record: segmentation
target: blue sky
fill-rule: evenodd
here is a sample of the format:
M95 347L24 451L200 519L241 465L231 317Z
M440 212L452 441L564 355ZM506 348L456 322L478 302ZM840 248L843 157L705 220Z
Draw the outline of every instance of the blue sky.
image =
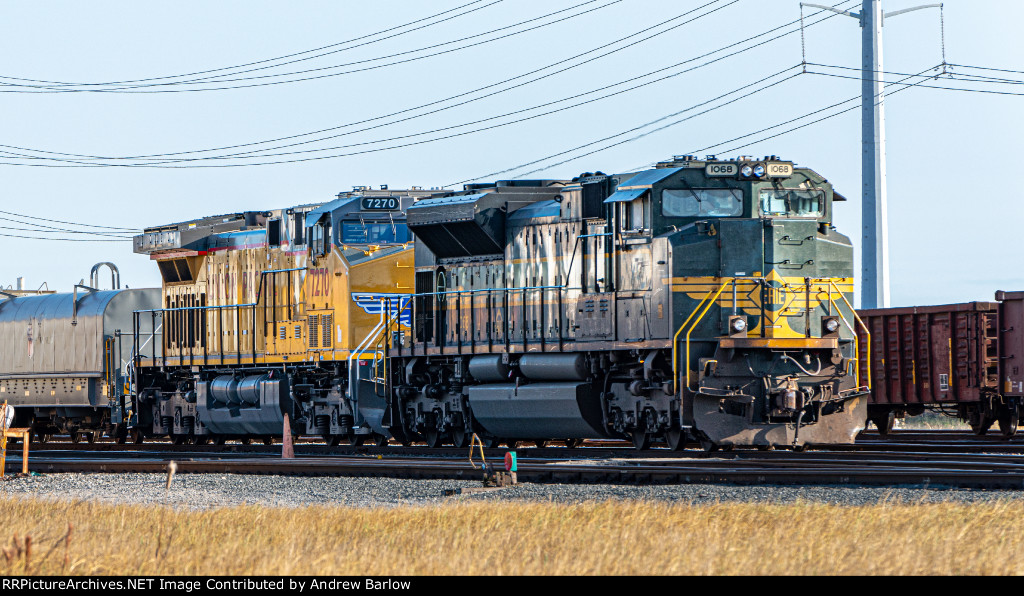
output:
M318 67L318 75L394 60L379 57L405 52L405 59L534 27L528 31L466 49L386 67L307 81L250 88L180 93L0 93L0 145L109 157L199 150L284 137L378 117L457 95L550 65L631 34L633 42L661 30L655 25L693 10L690 23L546 79L441 112L295 149L361 144L357 147L302 155L326 155L402 144L388 138L432 139L445 133L423 133L488 118L487 123L452 130L458 132L506 122L544 110L502 115L573 96L686 61L800 18L799 2L771 0L701 1L601 0L543 20L537 17L580 4L586 0L489 0L461 10L479 9L441 24L250 76ZM624 131L741 88L801 63L801 35L793 34L741 54L641 88L550 115L436 142L302 163L223 168L59 168L0 165L0 210L47 218L112 226L145 227L207 215L325 201L355 185L442 186L519 165ZM893 306L991 299L995 289L1024 289L1020 227L1024 214L1016 177L1021 170L1024 96L971 93L916 87L886 99ZM470 0L416 2L411 0L262 2L224 0L165 3L101 0L87 3L66 1L0 2L0 76L52 81L103 82L176 75L263 60L350 40L468 4ZM755 95L630 142L533 173L529 177L571 177L585 171L624 171L699 149L722 156L775 154L819 171L852 200L837 209L836 227L859 242L860 133L859 110L765 141L728 151L747 142L720 143L859 95L859 81L808 73L795 76ZM146 257L132 254L129 243L57 242L0 237L0 283L5 287L24 275L29 287L71 288L97 261L114 261L132 288L159 284L157 269ZM946 58L952 64L1024 71L1023 2L1008 0L945 2ZM895 73L927 73L942 61L938 10L926 10L894 17L885 24L885 70ZM838 16L806 29L805 46L810 70L854 77L859 66L860 29L855 20ZM924 84L1024 93L1022 85L939 80ZM956 68L952 72L1024 80L1024 74ZM552 106L556 108L623 89L622 85ZM413 50L479 34L476 38L426 51ZM899 10L917 3L885 0L886 11ZM724 52L664 72L671 73L721 57ZM486 33L524 20L527 24L502 32ZM768 82L800 72L797 67ZM503 175L511 178L538 166Z

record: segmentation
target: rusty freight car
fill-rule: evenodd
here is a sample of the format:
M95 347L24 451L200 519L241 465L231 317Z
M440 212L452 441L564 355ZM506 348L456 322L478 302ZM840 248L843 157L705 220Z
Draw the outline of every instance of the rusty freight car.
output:
M997 421L1002 435L1009 437L1016 433L1024 396L1024 292L996 292L996 302L975 302L947 305L858 310L870 333L870 340L860 331L858 340L861 353L870 353L870 358L861 361L861 373L873 379L868 411L869 418L883 434L890 432L895 419L934 410L954 415L967 422L976 434L985 434Z

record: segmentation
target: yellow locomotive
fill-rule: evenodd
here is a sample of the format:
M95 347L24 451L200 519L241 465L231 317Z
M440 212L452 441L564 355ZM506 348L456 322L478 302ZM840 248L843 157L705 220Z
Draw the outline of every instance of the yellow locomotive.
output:
M137 311L134 320L136 353L131 381L136 393L134 411L127 412L139 441L144 436L171 436L176 443L262 439L281 434L287 416L293 433L318 435L335 445L344 440L357 445L368 439L383 440L387 432L381 425L386 408L383 349L386 337L401 335L411 320L403 311L413 287L413 250L403 211L417 198L432 196L432 191L357 188L326 204L230 214L149 228L134 239L134 250L156 261L162 276L162 308Z

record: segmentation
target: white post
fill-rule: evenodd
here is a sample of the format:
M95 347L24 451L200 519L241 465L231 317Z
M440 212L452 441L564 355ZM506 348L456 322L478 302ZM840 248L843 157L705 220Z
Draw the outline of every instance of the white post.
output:
M862 37L862 261L862 281L861 308L883 308L889 306L889 275L885 145L884 86L882 68L882 36L883 16L881 0L864 0L861 15Z
M884 308L890 305L886 171L882 30L885 18L926 8L942 8L942 4L932 4L883 13L881 0L864 0L860 13L837 9L822 5L806 3L802 5L831 11L858 19L862 28L862 219L861 266L862 278L860 308Z

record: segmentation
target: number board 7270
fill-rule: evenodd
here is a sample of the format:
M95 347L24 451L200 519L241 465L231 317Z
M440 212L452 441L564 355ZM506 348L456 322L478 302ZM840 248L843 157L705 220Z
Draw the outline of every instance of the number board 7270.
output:
M395 197L365 197L361 199L361 209L365 211L392 211L400 209L400 200Z

